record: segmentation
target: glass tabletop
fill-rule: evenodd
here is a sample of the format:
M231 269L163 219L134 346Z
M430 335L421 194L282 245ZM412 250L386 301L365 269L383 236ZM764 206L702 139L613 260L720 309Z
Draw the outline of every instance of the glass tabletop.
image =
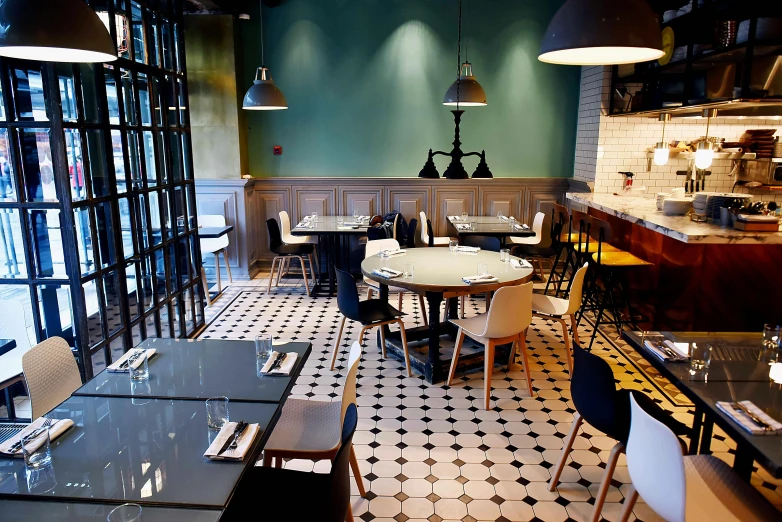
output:
M139 347L154 348L158 351L149 361L149 381L131 384L128 373L114 373L104 370L76 391L73 395L96 396L144 397L193 399L205 399L212 396L225 396L237 401L280 403L287 396L311 350L311 343L295 342L274 346L276 351L295 352L299 355L290 376L259 375L259 369L265 361L256 360L254 341L217 340L157 339L146 339Z
M75 502L58 502L30 500L7 500L0 500L0 521L29 522L51 521L56 522L106 522L108 515L118 504L111 504ZM168 508L145 506L142 509L143 522L218 522L222 510L201 510L178 508Z
M23 459L0 458L0 497L89 500L207 508L224 508L245 468L251 465L268 437L270 424L280 406L275 404L229 403L230 420L261 424L261 429L248 456L242 462L210 461L202 456L217 433L207 428L205 403L199 401L136 399L104 397L71 397L54 410L49 416L53 418L71 418L76 425L52 442L52 467L41 472L27 473Z
M319 216L317 222L307 227L299 227L299 223L290 231L294 235L342 234L351 234L366 235L368 227L369 219L362 220L359 224L353 228L347 226L355 223L359 223L353 216ZM339 222L340 218L344 224L341 228Z

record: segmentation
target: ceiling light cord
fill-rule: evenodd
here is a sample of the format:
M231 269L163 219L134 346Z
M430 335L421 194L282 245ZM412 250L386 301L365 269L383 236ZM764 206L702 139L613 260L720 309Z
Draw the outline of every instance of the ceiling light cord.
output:
M261 55L262 59L261 60L262 68L265 67L264 48L264 41L263 18L263 1L261 0L259 1L260 11L260 22L261 44Z
M459 110L460 98L460 89L461 67L461 47L462 25L462 0L459 0L459 16L458 33L457 56L457 99L456 110Z

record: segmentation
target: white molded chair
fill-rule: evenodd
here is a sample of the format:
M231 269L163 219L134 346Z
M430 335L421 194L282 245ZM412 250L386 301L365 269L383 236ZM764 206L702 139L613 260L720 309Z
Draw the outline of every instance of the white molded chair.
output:
M308 459L316 461L324 459L333 460L339 449L344 418L348 405L356 403L357 372L359 367L362 349L358 342L354 342L349 353L348 369L340 402L313 401L291 398L286 401L281 415L274 428L264 449L264 466L270 466L274 457L276 467L282 467L282 458ZM353 474L361 496L366 494L356 456L355 451L351 449L350 461Z
M427 222L427 218L425 212L419 211L419 216L420 238L424 246L429 246L430 239L428 231ZM433 237L433 246L438 247L449 246L450 237Z
M543 236L543 226L545 218L545 214L541 212L537 212L533 221L532 230L535 234L535 236L525 237L519 237L509 236L508 239L511 247L516 245L535 246L539 245Z
M221 278L219 256L222 253L230 283L232 280L232 276L227 254L227 248L229 244L228 234L218 238L203 238L199 240L202 255L212 253L215 258L215 269L217 281L218 292L222 290L221 283ZM226 221L224 216L220 215L198 215L198 225L204 227L222 227L226 226ZM205 272L202 263L202 276L205 288L207 286ZM208 288L206 288L206 292L207 303L211 306L211 300Z
M573 367L572 350L565 317L570 317L574 342L579 343L577 324L574 316L582 305L583 284L588 268L587 262L575 274L568 299L564 299L542 294L532 294L532 312L534 316L559 322L562 328L563 337L566 349L567 360L570 373L572 375Z
M35 419L47 413L69 397L77 389L82 385L80 374L76 360L67 341L59 337L51 337L33 347L22 356L22 365L28 391L32 404L32 418Z
M627 464L633 487L626 495L625 503L620 520L624 521L628 519L639 494L653 511L669 522L701 521L740 522L780 520L780 513L771 507L758 491L742 480L724 461L709 455L683 455L679 440L669 428L645 412L631 395L631 426L626 452Z
M532 320L531 304L533 284L528 283L523 285L503 287L496 291L490 305L488 312L468 319L453 319L449 321L459 327L447 382L450 386L454 376L459 355L466 335L485 346L484 365L485 408L490 409L491 379L494 363L495 346L513 342L508 365L513 363L517 342L520 346L529 395L533 396L526 344L526 331Z
M279 212L279 217L283 244L313 244L313 255L315 262L315 267L320 274L318 250L317 251L318 239L316 236L297 236L292 234L292 228L290 218L288 212L284 210ZM313 280L315 280L315 276L313 272Z
M374 255L384 250L391 249L397 249L401 247L396 239L367 240L365 254L365 259ZM364 282L367 287L367 299L372 299L374 292L379 292L379 284L371 279L364 277ZM398 293L398 310L402 312L403 304L403 293L409 291L399 287L389 286L389 293ZM428 327L428 319L423 295L418 294L419 302L423 316L424 324Z

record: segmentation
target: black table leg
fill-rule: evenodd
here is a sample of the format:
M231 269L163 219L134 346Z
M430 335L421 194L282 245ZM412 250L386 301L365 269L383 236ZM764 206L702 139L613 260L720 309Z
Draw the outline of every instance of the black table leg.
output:
M336 247L335 236L332 235L327 236L328 248L327 247L328 257L329 289L329 295L332 296L335 294L336 280L335 282L336 276L335 267L338 262L338 253Z
M426 379L430 382L438 382L442 380L444 374L440 360L440 348L439 344L440 328L440 308L443 298L443 294L438 292L427 292L426 295L428 305L429 321L429 342L428 359L426 367Z
M705 416L704 419L701 439L699 451L699 454L711 454L710 447L712 436L714 422L707 416Z
M692 428L689 450L688 451L689 455L696 455L698 452L702 426L703 422L703 413L697 405L694 412L694 420Z
M11 386L9 386L4 389L5 398L7 409L7 416L9 420L16 420L15 407L10 391Z
M737 445L733 467L734 471L738 474L741 479L748 483L750 482L754 460L747 444L737 443Z

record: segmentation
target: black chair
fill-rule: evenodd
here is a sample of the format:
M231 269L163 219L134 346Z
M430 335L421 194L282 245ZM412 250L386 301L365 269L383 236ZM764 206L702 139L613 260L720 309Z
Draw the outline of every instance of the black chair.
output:
M501 244L499 239L495 237L475 235L467 235L462 243L466 246L477 247L488 251L499 252L501 248Z
M418 224L418 220L416 218L412 218L408 225L406 248L415 248L415 241Z
M397 323L400 329L408 375L412 377L406 334L403 322L400 318L405 314L388 304L387 300L371 299L360 302L356 283L352 275L345 271L335 268L337 279L337 297L338 307L343 316L333 350L330 369L334 370L345 321L349 319L363 324L358 339L359 343L363 344L363 338L366 330L376 327L381 327L380 332L382 356L386 358L385 331L384 327L390 324Z
M291 259L297 259L301 265L305 288L308 296L310 296L310 291L304 259L306 257L309 262L313 280L315 280L315 276L313 259L314 245L306 243L298 244L287 244L282 241L279 225L275 219L269 219L266 221L269 239L269 248L275 255L272 263L267 290L267 293L270 292L275 272L275 264L278 268L276 286L278 286L284 270L289 266Z
M630 430L631 418L630 395L634 397L637 403L648 413L665 424L678 435L690 435L690 429L674 419L645 394L636 391L616 389L614 376L609 363L597 355L584 350L578 343L573 342L574 363L571 384L571 394L577 412L574 416L573 423L566 439L559 459L553 471L549 487L554 492L581 425L585 421L606 435L617 440L608 458L600 487L595 500L593 515L590 520L595 521L599 520L602 509L619 456L624 451Z
M350 457L353 437L357 424L357 406L351 403L346 410L342 428L341 446L333 461L331 471L326 474L256 466L250 467L240 481L234 495L220 520L231 521L254 520L250 513L261 513L270 507L269 515L285 513L285 516L273 517L269 519L297 521L343 522L353 519L350 504Z

